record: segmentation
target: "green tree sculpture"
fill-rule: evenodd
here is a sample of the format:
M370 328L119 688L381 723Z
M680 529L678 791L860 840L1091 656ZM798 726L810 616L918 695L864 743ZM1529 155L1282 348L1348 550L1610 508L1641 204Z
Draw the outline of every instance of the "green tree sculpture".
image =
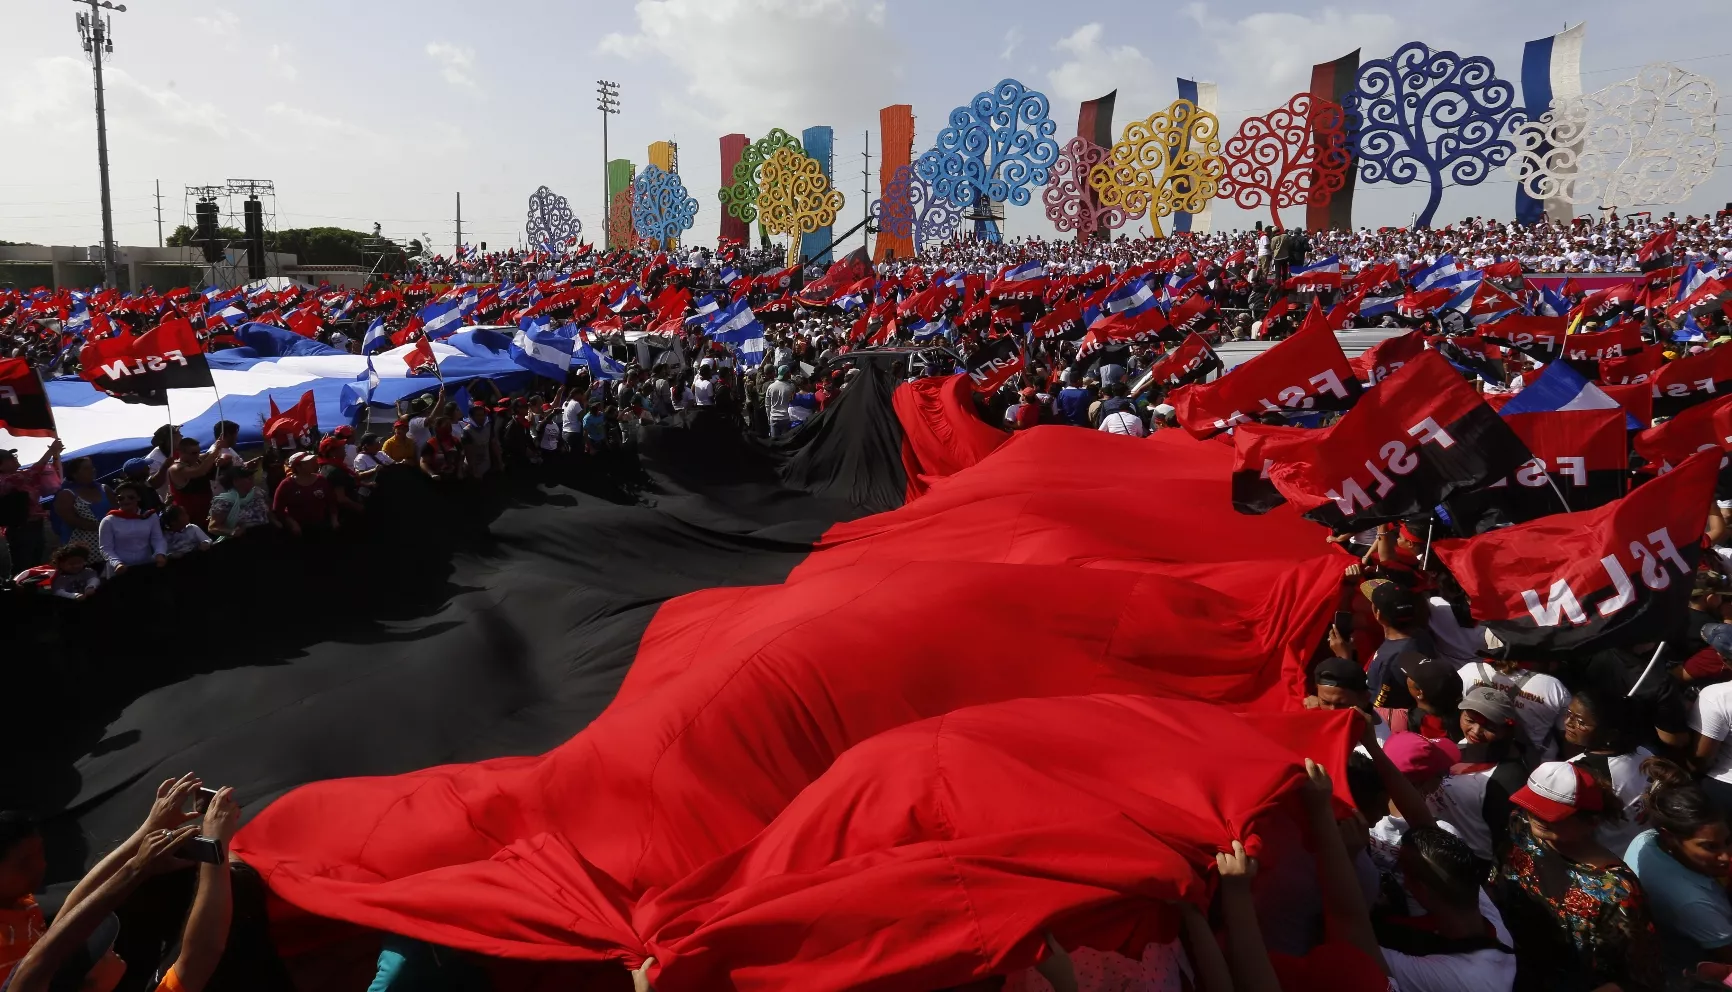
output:
M782 148L790 148L794 153L805 154L800 140L780 128L774 128L763 138L748 146L742 153L732 172L733 184L720 190L719 197L728 215L749 224L757 218L757 203L760 194L759 177L763 166L776 151Z

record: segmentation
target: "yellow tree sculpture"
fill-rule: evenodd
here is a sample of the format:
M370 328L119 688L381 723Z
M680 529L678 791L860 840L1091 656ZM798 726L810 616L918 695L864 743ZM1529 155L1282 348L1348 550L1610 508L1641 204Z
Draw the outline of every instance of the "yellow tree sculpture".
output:
M767 233L790 235L787 266L799 265L801 236L833 224L845 201L842 193L832 188L818 160L790 147L781 147L772 153L760 170L757 206L760 222Z
M1130 122L1104 162L1094 166L1087 178L1104 207L1120 207L1133 217L1146 211L1157 237L1165 237L1159 218L1176 213L1198 213L1215 194L1227 167L1221 153L1220 126L1216 116L1181 98L1145 120Z

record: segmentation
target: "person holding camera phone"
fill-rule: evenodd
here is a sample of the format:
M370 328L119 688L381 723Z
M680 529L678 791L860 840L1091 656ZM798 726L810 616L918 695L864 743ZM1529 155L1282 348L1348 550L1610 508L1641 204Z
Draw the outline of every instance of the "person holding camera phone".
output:
M119 983L127 967L111 950L117 930L113 913L147 878L198 863L198 890L184 927L178 954L147 987L163 992L198 992L205 987L220 960L228 938L231 904L227 846L239 826L240 812L229 788L210 791L191 773L161 783L150 811L131 836L106 856L72 889L50 927L32 942L0 988L0 992L43 992L69 967L84 989L109 990ZM19 849L40 851L40 834L33 832L0 856L9 862Z

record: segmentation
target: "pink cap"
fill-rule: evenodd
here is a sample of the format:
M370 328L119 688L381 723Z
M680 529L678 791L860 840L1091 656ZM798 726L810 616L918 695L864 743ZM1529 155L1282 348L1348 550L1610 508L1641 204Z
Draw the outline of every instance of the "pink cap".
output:
M1447 773L1451 767L1461 760L1460 750L1454 742L1447 740L1432 740L1412 732L1400 732L1390 736L1382 749L1399 771L1406 775L1427 778Z

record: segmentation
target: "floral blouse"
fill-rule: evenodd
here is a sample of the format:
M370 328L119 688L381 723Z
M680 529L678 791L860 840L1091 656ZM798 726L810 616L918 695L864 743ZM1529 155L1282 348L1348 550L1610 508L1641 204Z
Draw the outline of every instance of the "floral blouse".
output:
M1636 875L1622 863L1601 869L1572 862L1533 839L1526 815L1517 809L1511 816L1510 845L1499 868L1497 880L1498 903L1515 944L1519 968L1517 990L1543 988L1560 992L1594 988L1614 981L1626 992L1644 992L1661 988L1660 943Z

